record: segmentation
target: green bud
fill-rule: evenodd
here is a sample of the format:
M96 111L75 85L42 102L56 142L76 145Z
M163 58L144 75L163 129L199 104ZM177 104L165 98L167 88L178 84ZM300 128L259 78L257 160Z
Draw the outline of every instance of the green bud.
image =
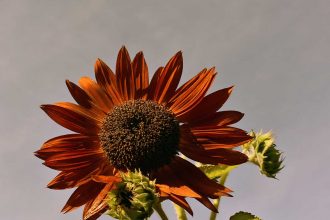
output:
M151 181L139 171L132 172L130 171L126 173L121 173L122 182L117 183L116 188L108 193L107 200L108 205L109 209L107 214L117 219L124 220L141 220L150 217L153 212L153 207L158 201L158 196L156 190L155 181Z
M250 141L242 146L243 150L243 153L249 157L249 161L259 166L260 172L268 177L275 178L277 173L283 168L282 164L284 159L283 160L282 153L276 147L273 136L271 132L263 133L261 131L257 133L252 131L248 134L254 138Z
M241 211L237 213L235 213L232 217L231 215L230 220L260 220L262 219L250 213Z

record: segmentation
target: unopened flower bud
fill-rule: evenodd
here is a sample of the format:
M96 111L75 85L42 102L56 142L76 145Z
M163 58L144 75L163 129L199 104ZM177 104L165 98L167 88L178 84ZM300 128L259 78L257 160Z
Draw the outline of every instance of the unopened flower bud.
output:
M107 214L117 219L124 220L142 220L150 217L153 212L153 207L158 200L156 190L155 181L151 181L139 171L131 172L130 170L129 172L121 174L122 181L117 184L116 189L109 192L107 199L109 209Z
M252 131L248 134L254 138L250 141L242 146L244 155L245 153L249 157L249 161L259 166L260 172L268 177L275 178L277 173L283 168L282 164L283 160L282 154L276 147L273 136L271 132L264 133L260 132L256 133Z

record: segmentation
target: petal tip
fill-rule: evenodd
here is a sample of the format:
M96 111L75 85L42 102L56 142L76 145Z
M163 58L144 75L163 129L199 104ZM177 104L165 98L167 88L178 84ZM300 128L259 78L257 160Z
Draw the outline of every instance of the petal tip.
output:
M97 58L95 62L95 67L96 67L102 63L102 60L99 58Z
M123 52L128 53L128 51L125 45L123 45L120 50L119 52Z
M236 85L233 85L228 88L228 92L231 93L233 90L235 86Z
M39 152L39 150L38 150L34 152L33 151L34 156L36 156L38 158L42 159L42 157Z

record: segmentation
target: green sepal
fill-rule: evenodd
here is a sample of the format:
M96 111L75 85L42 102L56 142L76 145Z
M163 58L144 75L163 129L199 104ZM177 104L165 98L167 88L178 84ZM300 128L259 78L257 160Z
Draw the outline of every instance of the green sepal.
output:
M221 165L202 165L199 167L206 175L206 176L210 178L211 179L217 179L227 173L228 173L237 167L237 165L233 166Z
M234 214L234 215L230 217L230 220L260 220L262 219L250 213L241 211Z

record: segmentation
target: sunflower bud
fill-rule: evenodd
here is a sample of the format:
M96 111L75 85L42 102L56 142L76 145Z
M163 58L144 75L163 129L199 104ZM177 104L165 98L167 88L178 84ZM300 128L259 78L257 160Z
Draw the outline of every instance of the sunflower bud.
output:
M275 178L277 173L283 168L282 164L284 159L283 160L282 153L276 147L273 136L271 132L263 133L261 131L257 133L252 131L248 134L254 138L250 141L242 146L243 150L243 153L249 157L249 161L259 166L260 172L268 177Z
M126 220L141 220L150 217L153 212L153 207L156 202L158 202L158 199L156 191L155 181L150 181L147 177L143 176L141 172L137 171L133 172L129 171L129 172L121 174L122 182L118 183L116 189L109 192L107 199L109 209L107 214L117 219Z

